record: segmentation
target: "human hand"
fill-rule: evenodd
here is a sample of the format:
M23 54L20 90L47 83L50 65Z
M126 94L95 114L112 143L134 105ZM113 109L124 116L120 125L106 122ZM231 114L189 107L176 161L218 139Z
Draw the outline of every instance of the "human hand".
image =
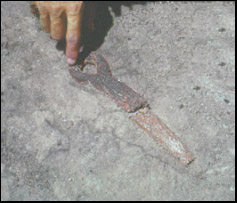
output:
M66 36L66 56L68 57L67 62L70 65L75 65L78 55L80 46L81 34L82 21L84 8L85 4L83 1L34 1L31 5L31 11L35 14L40 18L41 28L47 32L49 32L52 38L56 40L63 40ZM88 27L93 30L93 23L91 19L90 25Z

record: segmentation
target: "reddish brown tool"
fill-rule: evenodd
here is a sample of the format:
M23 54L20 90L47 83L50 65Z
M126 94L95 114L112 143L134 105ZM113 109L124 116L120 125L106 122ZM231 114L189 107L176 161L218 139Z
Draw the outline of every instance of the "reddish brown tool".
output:
M128 112L136 112L135 115L129 117L136 122L140 128L152 136L154 140L161 144L168 152L178 159L180 163L185 164L190 164L193 160L192 155L188 152L184 146L170 129L155 115L148 111L148 103L143 97L123 83L114 78L113 77L109 68L109 66L105 59L99 54L93 51L86 59L84 63L87 64L89 63L97 66L97 74L91 74L83 73L78 67L77 69L70 67L69 71L73 78L80 83L85 83L89 82L95 86L99 90L105 93L111 97L118 105L122 107Z
M95 52L92 52L86 59L84 63L87 64L92 64L97 66L97 73L95 74L90 74L84 73L80 70L82 67L80 69L70 68L69 70L73 78L74 78L80 83L85 83L89 82L94 85L97 89L105 93L111 97L118 105L122 107L128 112L134 112L138 109L143 108L141 107L147 106L147 103L145 99L140 95L129 87L123 83L112 77L112 74L109 68L109 66L107 62L102 56Z

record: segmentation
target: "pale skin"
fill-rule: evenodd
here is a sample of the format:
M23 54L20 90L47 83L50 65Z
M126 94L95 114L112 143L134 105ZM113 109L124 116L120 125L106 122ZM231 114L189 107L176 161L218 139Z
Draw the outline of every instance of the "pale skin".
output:
M41 29L46 31L46 32L50 33L51 37L56 40L61 40L66 38L66 50L67 62L69 65L73 65L76 63L78 56L80 47L81 37L82 21L84 16L86 19L86 23L89 30L94 31L94 23L95 7L93 2L89 2L86 4L82 1L34 1L31 5L31 9L33 13L39 16L41 27ZM87 6L87 8L84 7Z

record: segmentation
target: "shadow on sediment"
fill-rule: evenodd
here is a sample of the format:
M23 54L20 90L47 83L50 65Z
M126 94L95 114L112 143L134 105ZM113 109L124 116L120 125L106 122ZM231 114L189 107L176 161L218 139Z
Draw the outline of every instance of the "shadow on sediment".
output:
M82 32L81 45L83 47L83 51L81 52L79 56L78 63L82 61L88 56L91 51L95 51L96 50L102 45L107 34L113 25L113 18L110 12L110 8L111 9L115 16L121 16L121 8L122 6L126 6L130 8L132 10L133 6L137 4L144 5L145 5L150 1L130 1L126 2L120 1L98 1L100 2L95 2L96 4L95 28L94 32L89 31L85 25L85 22L83 22ZM58 42L56 48L60 50L65 50L66 45L65 40L63 40Z

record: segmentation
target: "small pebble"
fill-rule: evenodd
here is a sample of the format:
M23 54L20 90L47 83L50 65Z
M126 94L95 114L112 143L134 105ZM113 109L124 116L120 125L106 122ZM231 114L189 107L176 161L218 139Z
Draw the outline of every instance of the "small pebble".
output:
M198 86L196 86L192 89L196 90L200 90L201 88Z
M180 105L179 106L180 110L181 109L185 106L182 104Z
M226 29L225 28L221 28L217 31L222 32L226 31Z
M223 62L221 62L217 65L221 66L225 66L227 64Z
M230 101L228 99L224 99L224 102L228 104Z

